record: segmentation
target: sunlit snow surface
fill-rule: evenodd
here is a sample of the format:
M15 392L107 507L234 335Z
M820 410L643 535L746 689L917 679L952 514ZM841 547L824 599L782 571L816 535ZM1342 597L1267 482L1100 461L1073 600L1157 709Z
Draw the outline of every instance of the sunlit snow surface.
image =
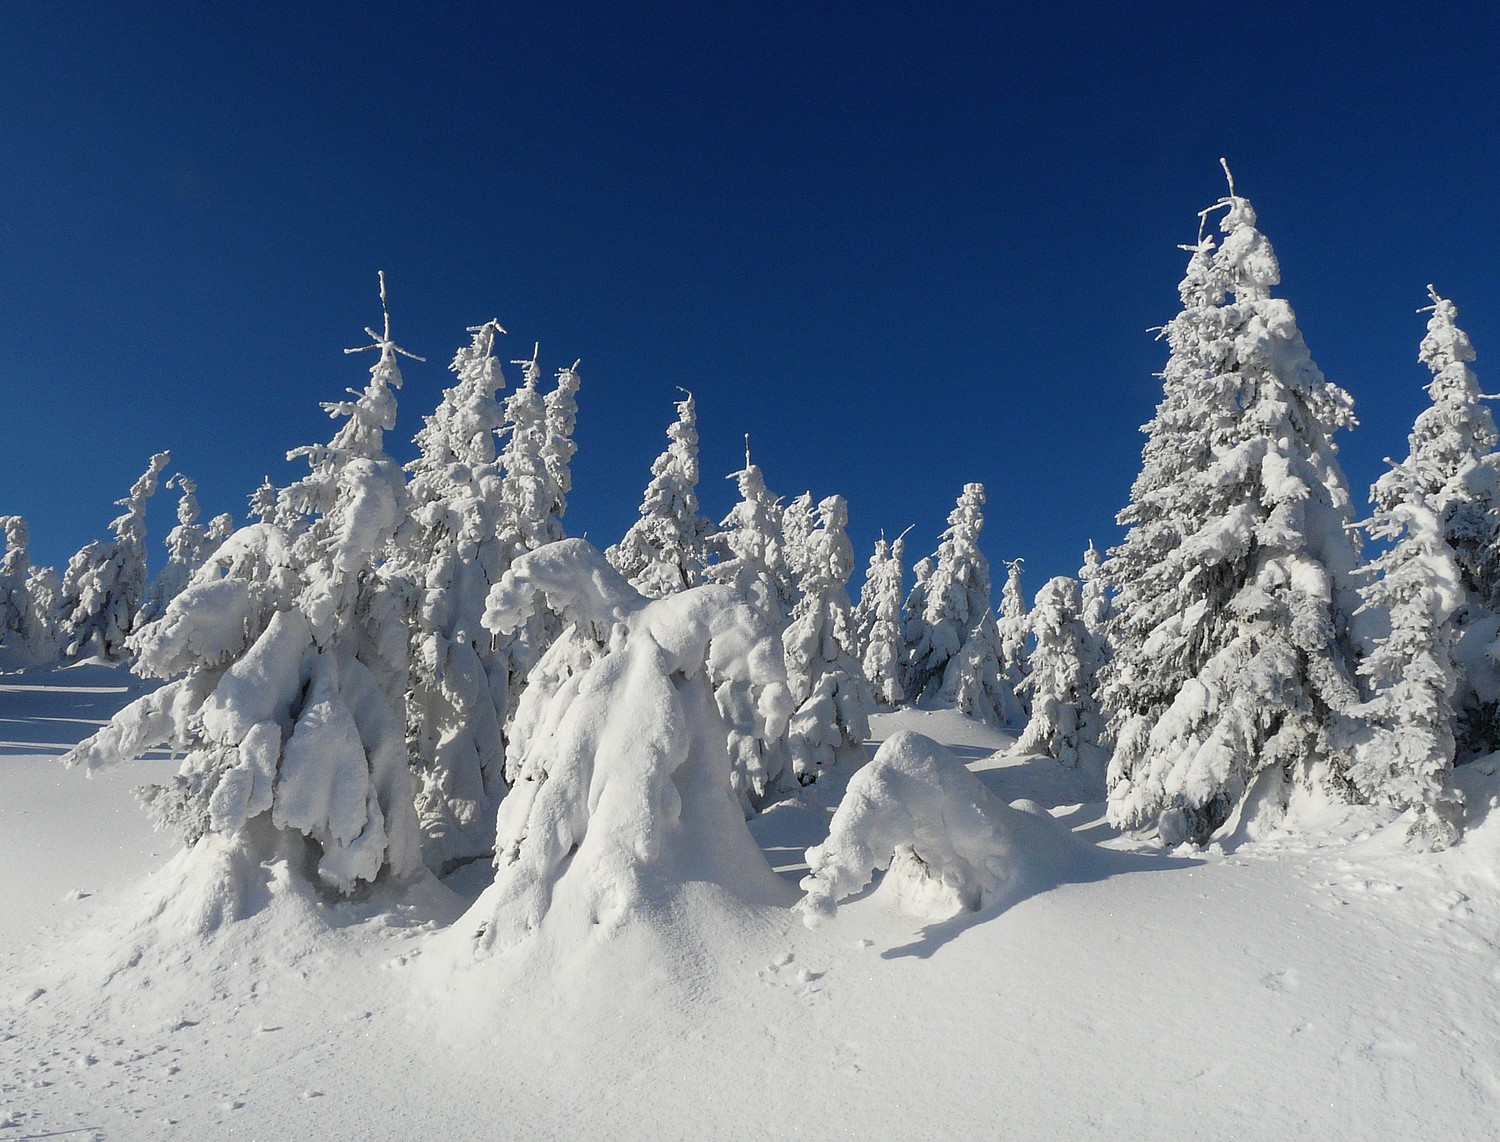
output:
M1401 826L1375 833L1369 811L1304 804L1297 832L1242 827L1237 844L1169 855L1108 830L1091 776L1042 760L998 757L1011 740L945 710L877 716L876 740L907 727L948 745L1002 802L1035 801L1079 843L1057 846L1019 898L936 925L917 919L878 883L812 932L789 909L746 904L710 885L687 885L629 923L563 947L542 938L482 961L455 965L441 933L485 885L483 865L395 895L335 906L288 883L283 869L240 866L232 851L201 850L184 863L172 838L151 834L128 789L172 771L168 760L146 760L90 778L54 760L132 696L133 678L101 667L0 676L0 1141L45 1135L131 1139L196 1137L319 1138L1138 1138L1217 1134L1239 1138L1487 1138L1500 1105L1500 816L1489 811L1500 784L1489 760L1459 771L1469 806L1467 838L1443 855L1409 855ZM791 886L806 874L802 851L825 838L840 784L830 780L751 822L769 862ZM215 925L215 907L245 918Z

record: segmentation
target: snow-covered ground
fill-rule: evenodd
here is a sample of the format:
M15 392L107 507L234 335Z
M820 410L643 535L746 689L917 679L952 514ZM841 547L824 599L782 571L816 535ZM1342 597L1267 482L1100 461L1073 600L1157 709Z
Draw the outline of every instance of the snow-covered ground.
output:
M1469 805L1465 840L1447 853L1415 856L1402 848L1400 827L1374 832L1369 811L1315 806L1317 832L1284 831L1201 852L1162 853L1106 827L1096 782L1047 760L1003 757L1011 739L945 710L876 717L875 739L909 728L949 745L1002 801L1033 800L1061 827L1033 835L1022 889L989 910L934 925L903 912L887 887L866 891L814 930L789 908L745 904L710 884L689 884L620 926L567 945L540 939L476 962L452 924L485 885L489 869L476 865L403 894L338 905L275 883L280 873L207 858L152 878L178 852L174 839L152 833L128 789L171 772L170 762L150 759L88 779L55 759L124 703L139 683L123 672L87 667L0 677L0 1141L43 1136L118 1138L824 1138L1485 1138L1500 1107L1500 788L1491 760L1458 771ZM752 821L752 832L790 889L805 872L803 850L825 839L840 782L828 781ZM214 928L213 909L247 917Z

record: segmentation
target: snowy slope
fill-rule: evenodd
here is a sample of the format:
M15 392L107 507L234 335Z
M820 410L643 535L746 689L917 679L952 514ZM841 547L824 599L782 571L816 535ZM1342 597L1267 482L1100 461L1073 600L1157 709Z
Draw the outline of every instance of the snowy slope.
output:
M1325 840L1288 832L1205 852L1162 854L1110 831L1095 783L1050 761L1001 757L1011 740L946 710L877 717L875 738L909 727L952 746L1000 799L1038 801L1063 828L1027 856L1030 894L997 910L925 927L876 886L812 932L788 909L747 905L707 884L686 884L612 933L564 947L538 940L483 961L463 962L448 927L484 885L480 868L388 898L338 905L265 886L278 874L200 853L170 900L152 895L153 876L175 847L149 830L126 790L166 768L160 761L89 780L52 760L127 699L128 676L90 668L0 679L0 1142L64 1131L104 1138L994 1137L1477 1138L1490 1136L1500 1098L1500 815L1489 812L1500 786L1488 761L1462 772L1471 810L1466 840L1444 855L1412 856L1361 811L1315 807ZM839 789L830 781L756 819L752 830L774 868L795 884L805 848L823 839ZM249 918L198 936L204 903L222 900L228 883Z

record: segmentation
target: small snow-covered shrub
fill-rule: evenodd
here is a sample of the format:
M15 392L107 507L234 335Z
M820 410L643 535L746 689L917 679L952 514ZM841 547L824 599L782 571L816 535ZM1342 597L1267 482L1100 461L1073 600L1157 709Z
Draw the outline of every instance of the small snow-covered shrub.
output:
M806 852L811 874L801 882L807 896L797 905L809 927L835 914L839 902L863 890L877 870L889 869L886 880L908 908L934 920L991 904L1014 879L1016 845L1004 818L1015 811L999 803L948 749L920 734L903 730L885 741L871 762L853 777L831 822L828 840Z

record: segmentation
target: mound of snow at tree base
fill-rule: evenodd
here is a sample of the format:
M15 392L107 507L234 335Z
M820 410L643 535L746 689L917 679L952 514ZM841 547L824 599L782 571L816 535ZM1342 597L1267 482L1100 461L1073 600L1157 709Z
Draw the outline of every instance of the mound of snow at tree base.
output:
M1375 818L1356 809L1323 838L1273 829L1226 852L1139 855L1107 826L1075 770L998 754L1008 740L946 711L906 711L876 718L877 736L912 727L956 751L1000 803L1032 796L1083 843L1100 843L1095 873L953 921L926 924L902 912L881 888L847 901L819 931L807 931L788 908L715 907L708 887L684 886L671 914L628 925L556 962L506 953L454 976L421 967L466 900L407 898L396 908L315 902L317 929L294 898L199 943L176 971L123 970L102 990L91 967L99 947L129 958L122 910L140 920L143 900L96 895L67 905L74 918L26 943L0 936L0 1138L67 1131L130 1139L199 1137L456 1138L692 1137L1147 1138L1208 1129L1240 1139L1488 1138L1500 1104L1500 981L1494 961L1500 942L1500 781L1488 760L1456 771L1470 810L1465 840L1443 855L1411 855L1398 827L1364 835ZM58 798L37 808L56 822L32 869L0 865L0 878L52 877L61 851L142 878L159 864L143 818L127 803L112 836L72 824L87 800L126 790L67 770ZM753 821L750 830L789 883L805 875L793 854L824 839L839 790L820 784ZM12 804L27 758L0 756L0 807Z

